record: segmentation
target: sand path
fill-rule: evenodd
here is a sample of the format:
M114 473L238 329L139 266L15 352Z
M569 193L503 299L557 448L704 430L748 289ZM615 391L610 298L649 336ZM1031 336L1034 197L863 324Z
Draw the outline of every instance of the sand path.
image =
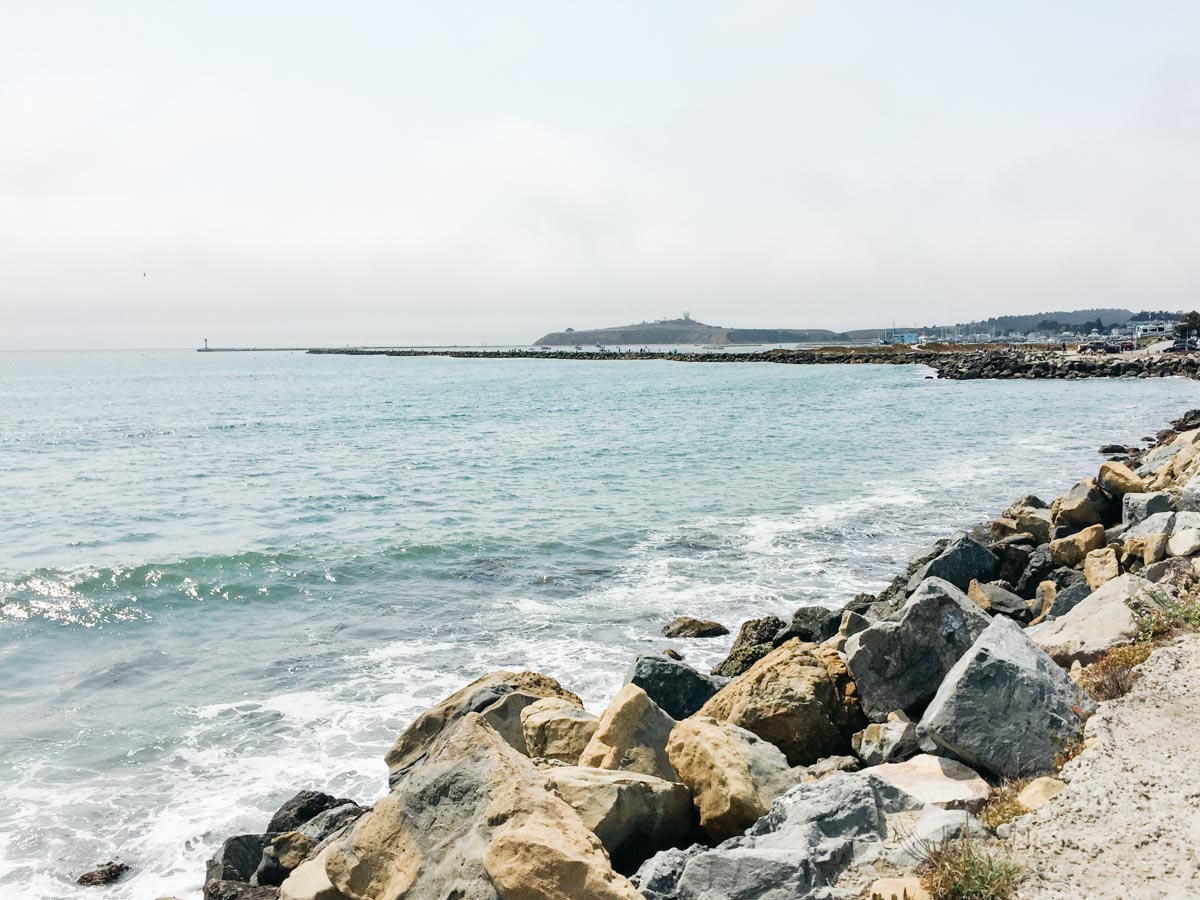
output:
M1152 653L1131 693L1121 699L1103 704L1088 723L1087 736L1096 741L1063 771L1070 786L1049 805L1019 823L1013 839L1015 854L1029 869L1016 896L1021 900L1152 900L1156 898L1200 898L1200 635L1191 634Z

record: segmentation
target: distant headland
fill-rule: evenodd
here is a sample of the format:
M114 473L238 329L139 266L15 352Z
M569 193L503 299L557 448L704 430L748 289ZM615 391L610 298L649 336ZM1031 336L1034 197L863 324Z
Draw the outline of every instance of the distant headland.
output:
M849 334L820 329L754 329L730 328L705 324L694 320L686 314L680 318L598 329L578 330L569 328L564 331L547 334L532 343L537 346L706 345L800 343L821 343L854 340ZM871 337L877 336L878 331L871 331Z

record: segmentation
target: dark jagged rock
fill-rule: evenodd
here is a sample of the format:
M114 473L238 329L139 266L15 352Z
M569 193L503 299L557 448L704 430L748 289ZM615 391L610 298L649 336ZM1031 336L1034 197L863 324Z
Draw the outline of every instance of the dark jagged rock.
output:
M910 581L910 590L915 590L917 586L928 578L938 578L949 582L961 591L965 591L973 580L988 582L997 576L999 561L988 549L965 532L959 532L954 535L941 553L916 571Z
M642 654L637 657L627 674L625 683L637 685L664 711L674 719L682 719L692 715L723 686L725 682L704 674L683 663L658 654Z
M662 628L663 635L670 638L704 638L722 636L729 633L729 629L717 622L702 620L681 615Z
M79 876L76 883L85 886L99 886L111 884L118 880L130 870L130 866L121 862L109 861Z
M989 545L988 549L997 557L998 563L997 575L1000 579L1015 585L1020 579L1028 565L1030 557L1035 548L1030 536L1021 534Z
M1048 578L1049 574L1055 569L1055 563L1048 544L1039 547L1031 554L1026 568L1017 582L1015 588L1017 594L1027 600L1033 599L1039 584Z
M805 642L820 643L836 634L843 614L841 610L832 610L825 607L813 606L798 609L784 628L775 635L772 642L775 647L793 638L798 638Z
M736 649L740 647L771 643L775 637L786 624L780 617L769 615L756 619L748 620L742 624L731 648Z
M295 830L316 816L328 810L353 802L344 798L337 798L319 791L302 790L287 801L274 813L267 827L269 833L281 833Z
M264 849L276 834L243 834L227 838L217 852L207 863L206 882L248 882L255 873L262 859Z
M745 645L732 650L725 658L713 668L711 675L730 679L735 678L745 672L755 663L766 656L773 649L773 645L768 643Z
M253 886L247 883L232 881L211 881L206 883L203 896L207 900L275 900L278 896L278 888L271 886Z
M1105 444L1099 448L1099 453L1108 455L1119 454L1124 454L1128 453L1128 449L1124 445L1116 444Z

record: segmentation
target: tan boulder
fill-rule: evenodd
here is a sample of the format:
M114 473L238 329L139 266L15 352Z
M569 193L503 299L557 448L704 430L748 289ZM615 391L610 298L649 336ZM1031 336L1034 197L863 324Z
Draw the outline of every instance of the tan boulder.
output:
M932 897L924 887L919 876L884 877L872 882L867 891L866 896L867 900L932 900Z
M999 541L1018 533L1020 533L1015 519L1005 516L993 520L990 526L990 534L993 540Z
M420 715L401 735L385 757L391 781L395 783L404 773L423 759L433 743L447 727L471 712L483 714L490 724L513 746L522 752L527 751L519 714L525 707L545 697L558 697L582 708L582 701L573 693L565 689L553 678L534 672L514 672L502 670L483 676Z
M547 697L533 703L521 710L520 719L528 754L532 757L539 757L573 764L577 762L597 728L598 718L575 704L558 697Z
M1066 788L1066 784L1059 779L1047 776L1043 776L1032 780L1019 792L1016 798L1016 802L1027 810L1033 811L1047 804Z
M1118 496L1128 493L1143 493L1146 489L1143 479L1126 465L1118 462L1106 461L1101 465L1097 481L1102 488L1111 494Z
M1053 524L1050 510L1025 506L1014 509L1011 514L1016 526L1016 533L1026 533L1032 536L1036 544L1046 543L1050 541L1053 530Z
M804 770L793 770L780 750L747 730L701 713L677 723L666 746L672 763L684 783L690 790L700 817L701 827L712 840L720 841L742 832L765 813L773 800L800 780Z
M670 781L679 781L666 753L666 745L675 721L649 698L645 691L633 684L627 684L620 690L600 717L595 732L579 758L579 765L605 769L617 769L651 775Z
M1143 535L1143 564L1150 565L1167 557L1168 543L1169 539L1167 534L1161 533Z
M1090 588L1094 590L1120 575L1120 566L1115 552L1110 546L1101 549L1090 551L1084 561L1083 570L1084 576Z
M851 735L867 724L859 706L856 687L844 662L832 648L792 639L775 649L707 701L698 713L738 725L779 747L791 765L807 765L825 757L849 752Z
M991 789L987 782L968 766L947 758L924 754L900 763L891 763L872 767L869 772L924 803L951 809L977 810L990 797Z
M280 887L278 900L347 900L346 896L335 888L326 872L325 866L329 851L328 847L315 857L301 863L289 874Z
M695 818L691 795L686 785L635 772L574 766L554 766L544 769L556 790L580 816L583 822L601 841L616 865L631 870L657 851L687 843Z
M499 900L640 900L640 895L627 880L614 871L599 839L588 829L577 812L556 792L550 777L509 744L478 713L466 713L456 727L443 732L421 762L343 836L328 846L325 869L331 884L349 900L409 900L452 896Z
M1086 558L1087 554L1105 546L1105 528L1098 524L1083 529L1076 533L1050 542L1049 547L1052 559L1057 566L1076 567Z
M1082 527L1103 523L1107 509L1111 501L1107 494L1101 490L1093 478L1087 478L1080 482L1066 494L1056 499L1051 506L1052 520L1055 524Z

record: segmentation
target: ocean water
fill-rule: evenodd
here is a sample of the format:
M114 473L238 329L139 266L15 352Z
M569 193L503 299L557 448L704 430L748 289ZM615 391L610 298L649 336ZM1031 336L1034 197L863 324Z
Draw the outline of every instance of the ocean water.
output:
M489 669L532 667L559 678L599 712L637 652L675 645L696 665L711 666L730 640L666 641L658 631L675 614L700 615L728 623L809 604L835 604L884 584L913 552L956 527L980 521L1030 490L1049 496L1096 469L1100 443L1139 440L1198 402L1200 385L1185 380L952 382L928 379L923 368L359 358L281 353L221 354L162 352L0 354L0 896L42 899L95 896L71 883L82 870L115 857L135 867L105 898L198 897L204 859L225 835L261 829L272 809L298 787L313 787L369 802L384 788L383 752L418 711Z

